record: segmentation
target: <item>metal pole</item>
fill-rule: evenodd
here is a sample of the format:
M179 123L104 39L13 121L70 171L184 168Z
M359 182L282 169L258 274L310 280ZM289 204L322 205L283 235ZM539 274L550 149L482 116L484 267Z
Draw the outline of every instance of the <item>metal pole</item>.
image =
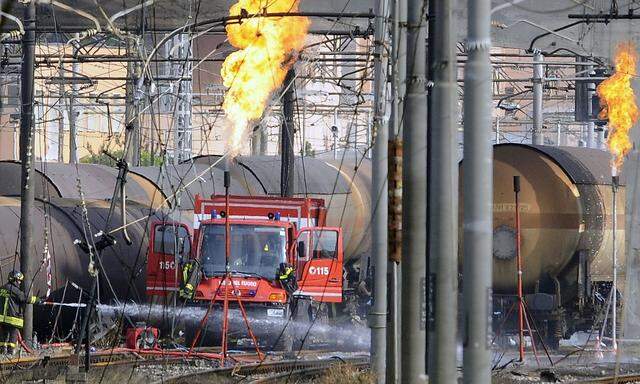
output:
M616 203L618 184L619 182L616 170L614 167L612 178L612 238L613 242L612 247L612 251L613 255L612 260L613 267L612 290L612 345L613 349L617 354L617 247L616 242L617 220L617 201Z
M401 348L402 352L401 373L403 383L425 383L425 349L427 315L426 300L427 283L425 274L426 270L426 245L425 241L427 220L426 213L427 202L426 151L427 140L426 136L427 126L426 69L426 43L427 0L408 0L408 9L412 11L408 14L407 23L407 89L405 102L403 138L403 195L402 199L403 213L403 236L402 247L403 263L401 316L402 326Z
M455 43L456 43L452 0L438 0L435 5L435 29L434 33L435 51L433 74L433 93L431 137L432 160L429 198L430 210L428 229L430 245L429 268L431 279L435 271L435 330L429 344L433 343L433 365L428 367L429 379L435 383L457 383L457 360L456 356L457 332L457 291L458 271L457 246L458 242L457 229L458 166L457 161L457 96Z
M595 83L586 83L587 93L587 98L588 102L586 106L586 111L589 121L593 112L593 106L591 101L593 97L595 90ZM595 124L592 120L587 123L587 133L586 148L594 148L594 142ZM584 67L587 71L586 77L593 71L593 65L588 65Z
M137 80L137 67L140 65L136 62L127 62L127 79L125 87L126 100L125 111L125 161L132 166L139 165L140 154L139 141L139 120L137 104L135 96ZM135 56L135 43L129 39L127 42L127 56ZM174 152L180 153L177 149L177 144ZM174 159L180 156L174 153Z
M36 33L36 13L35 2L31 1L24 8L24 24L26 32L22 40L21 91L20 146L21 172L21 183L22 189L21 193L20 222L20 268L24 276L23 288L26 295L30 296L33 283L33 272L35 259L33 240L34 236L33 225L35 206L35 188L33 173L33 164L35 159L34 142L33 106L34 100L34 68ZM33 304L26 304L24 311L24 326L22 332L23 338L27 345L31 345L33 330Z
M223 283L225 291L223 307L223 324L222 347L222 361L223 365L227 357L228 335L228 321L229 315L228 311L229 305L229 286L233 284L230 268L231 244L230 209L230 194L229 190L230 186L230 173L228 169L228 161L224 174L225 202L225 274L223 279Z
M78 334L76 340L76 344L74 352L78 363L81 349L82 349L82 343L83 337L86 338L85 343L85 372L89 371L89 354L87 350L89 349L90 339L89 325L92 308L96 294L98 278L97 269L95 275L91 276L92 280L89 297L89 300L85 308L85 312L82 321L81 326L78 330Z
M556 133L557 137L556 140L556 145L558 146L562 146L562 142L561 144L562 138L562 134L561 125L560 123L556 123Z
M605 127L601 127L597 134L598 137L597 148L602 150L606 149Z
M302 140L301 141L301 156L305 156L307 155L306 150L307 138L306 133L306 118L307 120L306 111L307 107L306 106L306 96L303 96L300 101L301 101L302 105L302 126L300 127Z
M64 121L65 95L65 89L64 82L60 82L59 87L60 98L58 104L58 115L59 119L58 124L58 162L63 164L64 160L64 141L65 137L64 130L65 125ZM64 76L64 65L60 64L59 72L59 76L62 77Z
M71 87L71 94L69 98L69 163L74 164L78 163L77 146L77 115L75 109L75 99L78 95L78 86L74 81ZM76 75L79 71L79 63L74 62L72 66L72 78L76 78ZM79 34L77 32L74 37L79 38Z
M337 107L334 111L333 121L333 125L331 128L332 135L333 139L333 159L336 160L337 158L338 128L338 119L337 112L338 114Z
M492 96L492 74L490 58L490 26L491 0L470 0L468 3L469 11L466 48L468 55L464 80L464 166L464 235L463 289L465 337L463 356L463 379L465 383L491 384L491 338L492 298L493 196L493 149L491 141L491 124L492 106L488 101ZM496 118L496 143L499 143L499 118Z
M386 96L388 55L386 49L388 45L387 30L388 0L378 0L378 6L375 35L375 49L376 55L374 81L374 137L372 163L372 190L371 194L373 198L372 211L372 247L374 280L373 287L373 304L369 315L371 331L371 355L372 369L376 376L376 382L382 384L386 382L386 345L387 305L388 221L388 185L387 181L388 173L388 127L386 119L387 100Z
M533 119L532 140L532 144L537 145L544 145L544 139L542 130L543 128L543 63L543 56L540 51L536 50L533 57L534 64L533 71Z
M520 176L514 176L513 180L515 199L515 215L516 237L516 252L517 274L517 286L518 308L519 341L519 361L524 362L524 326L523 299L522 276L521 240L520 213L519 204L520 182Z
M394 15L393 20L392 63L392 100L391 121L389 125L389 146L394 150L388 154L391 158L389 173L388 185L390 192L388 211L391 222L388 235L389 273L389 311L387 333L387 368L386 377L389 384L399 383L400 379L400 316L400 281L401 229L402 211L401 203L402 195L402 177L401 164L402 160L401 149L402 143L401 138L403 125L406 72L406 38L407 0L395 0L393 9Z
M495 144L500 144L500 117L496 117L496 123L495 140Z
M281 128L281 138L280 142L281 146L281 196L286 197L291 197L294 193L294 101L295 73L293 68L287 72L284 82L285 92L282 99L284 116Z
M267 154L268 144L268 131L267 133L268 128L266 126L262 126L260 130L260 138L259 136L260 142L260 149L259 154L261 155L265 155Z

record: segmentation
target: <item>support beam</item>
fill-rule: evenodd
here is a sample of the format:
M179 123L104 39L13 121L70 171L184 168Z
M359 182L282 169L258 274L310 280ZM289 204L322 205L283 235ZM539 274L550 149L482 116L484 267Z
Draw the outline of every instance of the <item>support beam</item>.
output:
M543 124L543 56L541 52L536 50L533 58L534 62L533 75L533 117L532 140L532 144L537 145L544 145Z
M387 282L388 244L388 181L388 121L386 121L387 101L387 77L388 55L386 49L389 45L388 40L387 21L389 8L387 0L378 0L375 37L375 47L376 57L375 61L373 134L372 177L372 244L373 278L373 303L369 317L369 325L371 329L371 357L372 367L378 384L386 384L386 355L387 341L386 337L388 290ZM357 134L355 140L357 151Z
M430 332L429 344L433 346L433 364L428 368L429 382L457 384L457 360L456 356L457 332L457 291L458 271L457 246L458 242L457 229L458 166L457 161L457 96L455 44L456 46L455 20L453 14L453 0L440 0L435 3L435 21L434 40L435 51L433 73L433 90L431 138L431 162L429 205L429 272L430 286L435 288L434 304L435 326L433 333Z
M36 38L35 30L36 24L36 13L35 2L32 1L25 5L24 16L24 24L26 31L22 41L21 93L20 146L21 172L21 183L22 189L21 193L20 222L20 268L24 276L23 288L26 295L30 295L34 273L34 266L36 259L33 242L34 235L33 228L35 197L35 186L33 174L33 169L35 157L34 142L35 125L33 123L35 46ZM30 346L33 334L33 304L26 304L24 311L24 326L22 330L23 339Z
M282 98L283 108L283 121L281 127L281 137L280 141L281 149L281 196L286 197L291 197L294 193L294 103L295 71L292 67L287 73L283 85L284 93Z
M427 0L408 0L408 8L412 11L408 14L407 27L407 90L405 104L403 138L403 191L402 204L403 208L402 269L402 309L401 367L402 383L426 383L425 361L427 312L426 299L427 284L425 275L426 269L426 223L427 191L426 158L427 134L426 60Z
M469 0L468 33L466 47L469 57L465 71L464 96L464 204L464 240L463 289L465 337L463 355L463 383L491 384L491 317L492 267L493 217L492 213L493 191L493 171L492 124L492 76L490 60L490 28L491 0ZM496 118L496 143L499 143L499 118Z

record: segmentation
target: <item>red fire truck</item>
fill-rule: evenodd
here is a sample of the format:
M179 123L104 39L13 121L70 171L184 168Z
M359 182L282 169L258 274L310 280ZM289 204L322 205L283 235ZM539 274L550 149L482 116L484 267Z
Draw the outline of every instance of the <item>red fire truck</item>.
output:
M166 297L180 290L187 283L183 277L184 266L194 266L195 282L193 298L187 302L192 305L209 306L213 300L215 306L221 306L227 294L231 306L240 299L251 318L275 318L286 319L291 314L292 303L302 300L317 304L342 302L343 292L343 263L342 234L340 228L325 227L326 210L323 199L252 196L229 196L229 217L227 218L225 196L217 195L205 200L196 195L192 238L189 227L183 223L161 222L152 224L147 270L147 296ZM278 279L278 271L282 264L295 268L297 287L294 292L288 292ZM225 227L228 218L230 229L230 252L228 265L231 281L223 281L226 272Z

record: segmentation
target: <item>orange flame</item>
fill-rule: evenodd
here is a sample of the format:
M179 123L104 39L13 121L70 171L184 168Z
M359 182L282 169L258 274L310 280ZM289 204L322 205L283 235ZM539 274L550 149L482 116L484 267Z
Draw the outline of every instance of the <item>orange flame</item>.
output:
M635 103L635 95L631 83L632 78L636 75L636 67L637 57L634 46L631 42L619 44L615 58L615 73L597 86L597 93L604 108L599 114L599 118L604 119L608 118L610 130L607 142L608 147L614 158L613 163L614 171L620 170L624 161L624 156L632 149L632 144L629 138L629 131L637 121L639 116L638 107Z
M286 17L251 17L226 26L229 43L239 49L227 56L222 66L221 73L224 86L228 87L223 104L223 109L232 126L227 139L227 149L233 156L239 153L251 122L261 117L273 91L282 85L287 72L293 64L297 53L302 49L310 22L307 17L290 16ZM299 0L240 0L230 8L230 15L235 16L245 11L249 14L298 12Z

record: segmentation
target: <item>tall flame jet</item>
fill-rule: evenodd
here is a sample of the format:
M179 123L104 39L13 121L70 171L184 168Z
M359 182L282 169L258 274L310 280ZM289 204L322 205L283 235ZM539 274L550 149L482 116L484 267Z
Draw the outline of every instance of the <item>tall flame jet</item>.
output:
M608 147L614 158L612 165L615 173L621 170L625 155L631 150L632 146L629 136L629 132L638 119L639 115L638 107L635 102L635 95L631 83L632 78L636 76L637 55L633 44L629 42L618 45L615 58L615 73L597 86L597 93L604 108L599 114L599 118L604 119L608 118L610 130L607 142Z
M237 155L242 147L250 123L261 117L273 91L282 85L287 72L295 62L298 52L302 49L310 23L309 18L300 16L268 17L249 17L225 26L230 45L240 49L228 55L222 66L221 73L224 86L228 87L223 104L223 109L231 125L227 140L227 149L232 156ZM230 8L230 16L249 15L268 13L294 13L299 11L299 0L240 0Z

